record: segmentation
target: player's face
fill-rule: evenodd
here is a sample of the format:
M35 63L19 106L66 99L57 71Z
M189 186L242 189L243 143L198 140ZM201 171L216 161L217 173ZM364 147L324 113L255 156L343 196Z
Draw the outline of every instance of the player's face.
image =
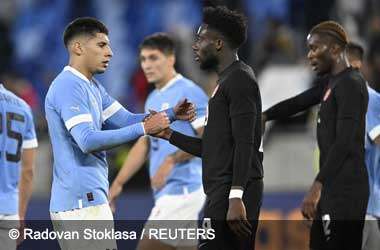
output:
M113 53L110 47L109 39L107 35L103 33L98 33L94 36L90 36L87 40L83 45L83 54L85 63L93 74L104 73L108 65L110 60L113 55Z
M219 59L218 61L217 52L215 46L216 37L214 33L208 29L206 25L201 25L197 33L197 38L192 47L195 56L195 60L199 62L200 64L200 68L204 70L211 69L215 69L218 64Z
M307 55L308 58L312 69L314 71L319 75L327 74L331 72L332 62L333 60L331 55L330 48L329 44L322 40L322 38L317 34L313 34L308 36L307 43L309 51Z
M140 64L143 71L149 83L159 83L164 82L168 79L173 75L174 67L175 60L174 55L166 55L161 51L157 49L143 48L140 52Z

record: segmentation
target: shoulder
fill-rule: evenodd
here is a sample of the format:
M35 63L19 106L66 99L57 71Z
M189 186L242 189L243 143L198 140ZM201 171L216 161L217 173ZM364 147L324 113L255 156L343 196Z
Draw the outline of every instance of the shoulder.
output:
M361 74L356 70L350 70L344 74L339 78L337 83L336 88L338 92L358 92L364 94L364 93L368 93L368 88L367 90L366 82Z
M232 71L231 71L224 81L223 85L225 86L226 90L233 91L237 91L241 92L248 91L247 93L251 93L251 91L253 91L257 92L259 89L256 78L252 69L248 68L238 68Z
M191 91L192 93L205 94L202 88L197 84L193 81L187 78L183 77L183 78L179 80L178 84L180 88L184 91Z
M78 91L85 91L84 87L83 86L82 80L77 77L70 72L68 71L63 71L54 79L49 89L48 94L50 93L52 94L57 93L60 95L65 95L63 96L69 95Z

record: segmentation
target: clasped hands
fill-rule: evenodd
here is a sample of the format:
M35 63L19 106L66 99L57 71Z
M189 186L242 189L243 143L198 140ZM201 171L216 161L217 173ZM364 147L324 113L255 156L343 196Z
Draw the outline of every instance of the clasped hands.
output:
M151 135L156 136L165 129L169 128L170 120L166 112L162 111L158 112L153 110L149 110L150 113L143 121L145 133ZM188 100L184 99L175 106L173 110L175 117L178 120L191 121L195 120L196 115L195 111L195 107L193 103L188 102Z

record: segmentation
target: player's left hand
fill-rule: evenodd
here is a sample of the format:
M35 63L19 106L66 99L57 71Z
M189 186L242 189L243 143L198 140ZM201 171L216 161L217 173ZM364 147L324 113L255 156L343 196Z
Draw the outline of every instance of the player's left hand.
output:
M187 101L189 100L185 99L181 101L174 107L174 110L173 110L176 117L176 119L181 120L190 121L190 122L195 120L196 117L195 108L194 104Z
M171 172L173 168L175 163L173 157L171 156L167 156L162 163L158 168L156 172L151 181L151 184L152 188L159 190L163 188L165 186L167 179Z
M246 210L244 204L242 200L238 198L231 198L233 199L229 199L229 206L227 214L227 222L231 230L238 236L242 238L247 237L252 234L252 227L248 220L247 219L246 214Z
M309 220L313 220L315 218L317 209L317 205L319 201L321 193L322 185L319 181L315 181L306 195L302 203L301 208L302 215L303 215L305 219Z

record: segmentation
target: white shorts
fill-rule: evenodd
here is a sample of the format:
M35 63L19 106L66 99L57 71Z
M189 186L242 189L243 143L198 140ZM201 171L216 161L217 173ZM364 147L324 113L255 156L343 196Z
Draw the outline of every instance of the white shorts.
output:
M9 237L9 233L10 229L18 229L20 225L19 222L19 217L16 213L16 215L0 215L0 242L1 244L0 249L4 249L15 250L17 246L16 241L17 240L14 240Z
M80 236L79 239L70 240L58 239L58 241L62 250L83 250L92 249L96 250L113 249L117 249L116 240L114 239L95 239L95 237L90 239L84 239L84 232L89 230L92 236L91 232L110 231L114 229L113 214L108 204L99 205L61 212L51 212L50 214L54 230L58 232L78 232Z
M365 224L363 230L362 250L365 250L380 249L380 219L368 214L367 214L365 218Z
M184 228L188 229L191 228L198 228L199 213L203 208L206 196L205 195L202 188L201 188L191 193L189 193L184 190L184 194L176 195L165 195L161 197L155 202L155 206L153 207L147 222L144 228L144 235L149 238L159 240L162 242L175 247L184 246L193 246L198 244L198 240L194 239L185 239L178 237L175 239L168 239L168 237L156 238L148 231L154 229L174 230L179 228L183 229Z

